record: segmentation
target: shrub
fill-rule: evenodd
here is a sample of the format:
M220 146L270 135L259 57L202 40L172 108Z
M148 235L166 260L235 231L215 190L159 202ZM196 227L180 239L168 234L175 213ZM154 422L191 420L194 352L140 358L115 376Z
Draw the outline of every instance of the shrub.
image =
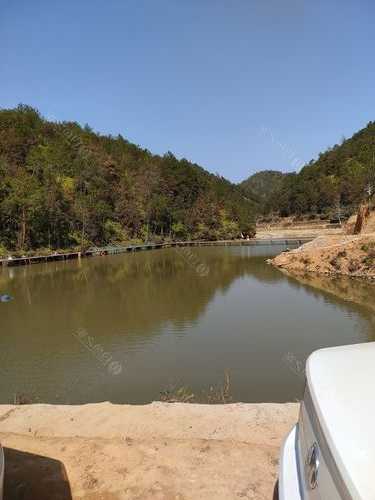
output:
M0 243L0 259L5 258L9 253L7 249L2 245Z
M123 228L121 224L112 220L107 220L104 225L104 235L106 243L120 243L127 240L128 236L126 232Z
M357 271L360 267L360 262L356 260L352 259L349 264L348 269L350 273L353 273Z

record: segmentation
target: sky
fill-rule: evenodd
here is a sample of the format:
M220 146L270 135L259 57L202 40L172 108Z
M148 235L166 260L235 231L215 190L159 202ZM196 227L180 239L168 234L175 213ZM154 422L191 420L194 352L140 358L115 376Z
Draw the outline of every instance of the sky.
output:
M0 0L0 108L10 108L22 103L36 107L47 119L76 121L104 134L119 134L159 155L171 151L231 180L237 182L262 169L297 170L328 147L334 145L375 119L374 57L375 41L375 2L370 0L65 0Z

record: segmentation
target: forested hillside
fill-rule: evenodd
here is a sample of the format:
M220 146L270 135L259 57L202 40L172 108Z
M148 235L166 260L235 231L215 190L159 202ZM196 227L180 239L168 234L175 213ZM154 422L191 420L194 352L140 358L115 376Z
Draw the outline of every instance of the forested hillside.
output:
M209 173L197 165L185 160L177 160L171 152L159 157L129 142L120 135L114 137L101 135L74 122L55 123L44 120L37 111L27 106L21 105L12 110L0 109L0 247L9 249L62 248L77 246L101 245L136 239L148 240L158 238L195 239L237 238L240 232L253 233L254 202L243 194L239 188L223 178Z
M268 170L264 170L256 173L251 176L240 184L240 186L247 195L251 196L256 199L263 206L269 199L271 195L281 187L285 174L279 171Z
M261 198L261 212L266 213L274 212L284 216L299 214L350 214L355 210L359 203L374 193L375 187L375 122L369 122L368 125L350 138L320 154L318 159L309 163L298 173L284 174L281 178L267 171L256 174L242 184L250 192L257 194L258 178L266 182L267 189L262 189L267 195Z

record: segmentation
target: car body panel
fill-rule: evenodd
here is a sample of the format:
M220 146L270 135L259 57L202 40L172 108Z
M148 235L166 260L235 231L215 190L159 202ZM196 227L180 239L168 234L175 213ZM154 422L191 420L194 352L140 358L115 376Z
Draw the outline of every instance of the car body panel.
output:
M300 495L298 467L296 449L298 433L298 426L295 426L288 435L285 440L281 451L279 477L279 500L302 500L302 496Z
M279 484L279 500L291 499L296 500L375 500L375 483L372 477L375 464L375 428L373 424L375 407L375 342L357 345L324 349L315 352L308 358L306 369L306 388L304 398L301 404L299 419L297 426L288 436L283 446L281 454Z
M0 446L0 500L3 500L3 493L4 477L4 473L5 465L3 449L1 445Z
M375 428L374 424L375 404L375 342L348 346L324 349L317 351L310 356L306 366L307 385L311 398L311 404L315 412L314 421L318 423L327 445L335 463L340 480L345 486L348 498L355 500L375 499L375 483L373 479L373 475L375 468Z
M314 422L314 416L311 416L309 405L304 404L308 398L305 394L305 399L301 405L299 421L298 458L298 462L300 465L300 490L302 493L302 498L312 500L324 499L335 500L343 500L347 498L346 494L341 486L341 479L338 475L336 466L332 461L330 451L327 447L324 438ZM317 483L313 489L310 484L311 470L311 466L308 457L313 446L316 446L318 453Z

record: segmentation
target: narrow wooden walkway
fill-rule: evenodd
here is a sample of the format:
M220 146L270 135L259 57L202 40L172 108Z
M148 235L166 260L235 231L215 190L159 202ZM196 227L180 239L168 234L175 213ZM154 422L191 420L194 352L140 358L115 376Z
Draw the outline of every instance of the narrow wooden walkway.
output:
M94 256L113 255L123 253L166 248L183 247L212 246L259 246L280 245L284 246L295 245L301 245L311 240L311 238L299 238L287 239L283 238L263 239L255 239L248 240L231 240L209 241L179 241L163 243L149 243L137 245L119 246L95 247L83 252L56 253L44 256L23 257L7 259L0 259L0 266L15 266L28 265L56 261L61 261L84 258Z

